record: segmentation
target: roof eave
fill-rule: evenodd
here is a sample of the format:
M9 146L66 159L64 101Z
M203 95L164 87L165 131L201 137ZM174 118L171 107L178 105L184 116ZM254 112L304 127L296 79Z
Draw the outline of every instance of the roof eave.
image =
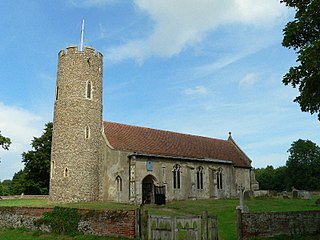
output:
M134 156L137 157L150 157L168 159L172 159L188 161L198 161L207 162L224 164L228 164L232 165L233 163L233 161L229 160L225 160L206 158L200 158L184 157L178 156L160 155L156 154L140 153L134 153L127 156L130 158Z

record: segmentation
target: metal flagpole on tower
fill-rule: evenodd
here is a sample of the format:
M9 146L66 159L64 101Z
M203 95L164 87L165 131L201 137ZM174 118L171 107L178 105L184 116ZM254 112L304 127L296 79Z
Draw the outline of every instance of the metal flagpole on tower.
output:
M82 22L81 34L80 45L80 51L83 51L83 47L84 37L84 19L83 17Z

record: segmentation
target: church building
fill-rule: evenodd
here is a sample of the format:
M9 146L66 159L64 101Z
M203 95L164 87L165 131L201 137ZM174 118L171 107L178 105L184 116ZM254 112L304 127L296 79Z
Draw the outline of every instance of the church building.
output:
M223 140L168 131L154 129L106 121L102 120L103 74L103 58L102 54L87 46L79 50L77 46L70 46L65 50L61 50L58 55L58 65L54 111L50 182L50 200L56 202L114 201L140 204L157 203L161 204L167 201L189 199L227 198L236 197L240 186L252 191L259 187L253 173L250 159L235 142L229 132L228 140Z

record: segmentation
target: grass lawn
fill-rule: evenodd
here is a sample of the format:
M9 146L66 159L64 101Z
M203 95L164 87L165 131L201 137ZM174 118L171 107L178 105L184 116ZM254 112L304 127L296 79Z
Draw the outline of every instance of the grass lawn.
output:
M239 204L239 200L235 200L229 199L225 200L219 199L221 200L198 200L194 201L192 200L172 202L164 206L145 206L151 214L162 215L200 215L204 211L208 211L209 216L214 214L218 219L218 224L219 240L229 240L236 239L236 214L235 207ZM320 207L315 204L315 198L310 200L294 199L253 199L245 202L251 212L290 211L320 210Z
M231 199L221 200L208 199L210 200L192 200L169 202L165 206L149 205L144 206L151 214L162 215L201 215L203 211L208 211L208 214L217 216L218 220L218 224L219 240L231 240L236 239L236 213L235 209L238 204L239 206L239 200ZM290 211L320 210L320 206L315 205L316 196L310 200L294 199L282 199L278 198L268 199L254 199L246 201L246 204L251 212ZM137 206L126 204L122 204L110 202L96 202L92 203L62 204L58 206L81 208L100 209L135 209ZM49 203L44 199L15 199L11 200L0 200L0 206L22 206L45 207L52 207L56 205ZM30 238L4 238L3 231L0 231L0 239L28 239ZM61 239L109 239L111 238L58 238ZM37 238L33 237L29 239L58 239L49 237L41 238ZM285 238L274 238L277 239L287 239ZM29 231L28 234L33 235ZM306 239L313 239L311 238L303 238Z
M18 199L14 199L0 200L0 207L3 206L10 206L37 207L41 207L48 208L56 206L75 208L93 209L100 210L104 209L117 210L130 210L135 209L138 207L137 206L130 204L121 203L109 202L100 202L78 203L74 203L58 204L49 202L47 199L34 199L20 198Z
M124 240L128 238L125 238L105 237L99 236L82 235L72 236L64 236L39 232L30 231L25 229L0 229L0 239L3 240L119 240L123 239Z

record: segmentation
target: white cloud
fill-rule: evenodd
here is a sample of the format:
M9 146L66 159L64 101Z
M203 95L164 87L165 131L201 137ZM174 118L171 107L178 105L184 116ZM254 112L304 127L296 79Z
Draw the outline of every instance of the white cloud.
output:
M209 91L208 90L206 87L202 86L197 86L193 88L190 88L186 89L182 92L186 95L207 95Z
M0 164L0 179L4 179L11 178L14 172L20 170L22 166L21 161L21 154L25 151L31 150L30 143L34 136L41 136L41 130L44 126L43 125L42 118L24 109L18 107L10 106L4 104L0 102L0 126L1 134L11 139L12 143L10 147L9 151L0 150L1 163Z
M107 49L106 55L109 61L118 62L127 59L133 59L140 62L151 56L170 57L179 54L183 49L200 43L209 32L224 24L243 24L247 26L266 27L272 26L286 14L286 8L275 0L227 0L223 1L217 0L164 0L160 1L156 0L135 0L136 6L153 20L154 26L153 32L146 39L137 39L131 40L124 44L119 46Z
M211 63L200 66L195 67L193 70L194 76L197 78L199 78L207 76L235 62L236 62L246 56L256 51L257 47L250 46L251 49L246 51L241 51L235 54L229 55L227 55Z
M230 12L233 13L234 18L231 20L236 21L241 23L259 26L263 26L268 27L268 25L273 24L278 20L286 15L285 12L285 6L277 1L271 0L267 1L263 0L234 0L234 5Z
M248 88L252 86L257 82L258 78L257 74L253 73L248 73L240 80L239 85L242 88Z

